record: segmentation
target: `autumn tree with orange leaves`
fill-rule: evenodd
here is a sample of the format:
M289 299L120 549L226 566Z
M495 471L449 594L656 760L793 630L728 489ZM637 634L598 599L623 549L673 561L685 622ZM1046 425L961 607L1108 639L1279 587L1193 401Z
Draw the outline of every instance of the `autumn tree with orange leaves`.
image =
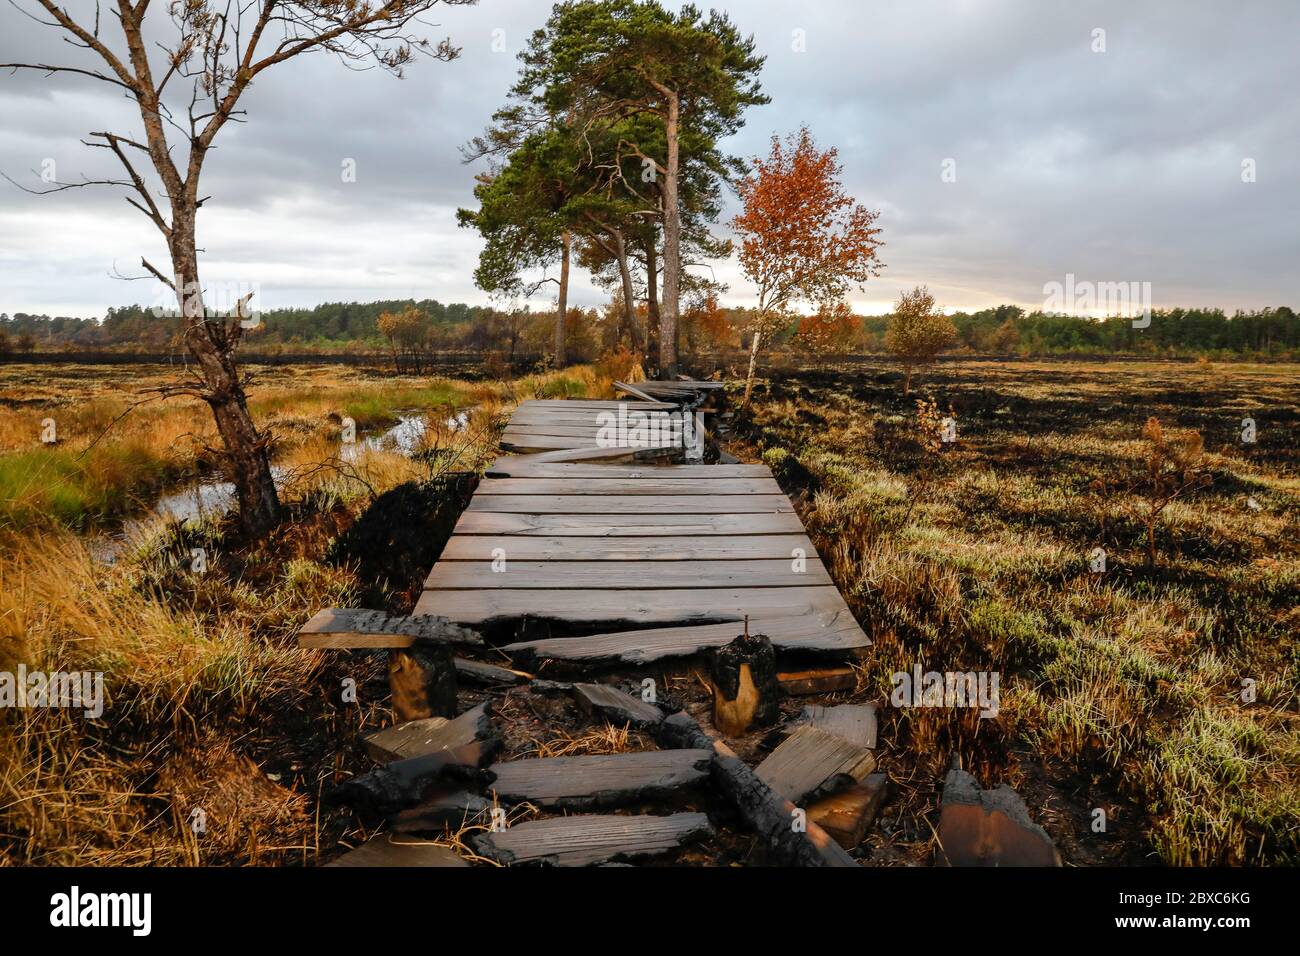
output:
M795 343L805 350L821 355L848 349L861 326L861 321L846 301L822 303L816 313L800 317L793 339Z
M880 213L866 209L845 193L841 180L842 168L835 148L820 151L806 126L784 141L774 135L768 157L753 159L754 171L738 184L743 210L731 223L741 239L740 261L744 273L758 289L758 306L746 331L752 336L744 402L749 402L761 343L794 320L790 309L801 301L824 305L842 300L848 292L879 273L878 248L883 244L874 223Z

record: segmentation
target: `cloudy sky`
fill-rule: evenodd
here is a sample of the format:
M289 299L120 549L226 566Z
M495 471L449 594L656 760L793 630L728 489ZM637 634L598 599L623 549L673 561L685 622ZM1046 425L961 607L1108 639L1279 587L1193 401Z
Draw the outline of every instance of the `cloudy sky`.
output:
M849 191L881 214L886 271L852 299L862 312L884 312L901 289L925 282L950 310L1011 302L1038 308L1053 281L1150 281L1154 305L1300 306L1300 56L1300 5L1291 0L1180 0L1044 2L1040 0L734 0L721 4L767 57L762 83L773 102L751 110L745 131L726 146L743 157L764 150L768 136L808 124L821 144L838 146ZM439 8L427 34L450 37L464 52L455 63L416 62L401 81L379 70L356 73L329 56L303 57L267 71L243 100L249 122L223 130L205 171L200 227L207 281L256 285L261 308L409 296L487 303L471 281L479 242L454 224L456 207L469 204L476 167L461 164L458 147L482 128L517 73L516 52L551 8L544 0L480 0L478 6ZM0 180L0 311L99 316L109 305L157 301L156 284L113 277L137 274L140 256L166 261L155 229L113 189L81 189L37 197ZM63 181L114 173L109 156L78 142L90 131L108 129L139 135L139 117L111 87L88 79L0 72L0 171L32 188L49 168ZM0 60L87 65L87 54L0 2ZM737 305L752 299L734 260L715 267ZM574 294L580 305L604 301L581 275ZM355 162L356 182L342 181L346 160ZM89 0L67 0L70 10L90 9Z

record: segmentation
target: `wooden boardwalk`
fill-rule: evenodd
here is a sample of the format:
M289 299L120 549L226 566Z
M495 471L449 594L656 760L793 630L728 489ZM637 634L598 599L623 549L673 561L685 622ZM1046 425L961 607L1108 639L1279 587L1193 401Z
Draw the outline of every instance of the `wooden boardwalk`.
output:
M730 641L746 614L780 649L855 652L869 645L818 556L792 506L765 465L637 464L636 456L682 445L660 436L631 435L635 447L598 448L616 415L676 410L676 405L647 402L570 401L524 401L512 416L502 444L525 454L500 459L489 469L427 581L414 613L439 615L475 628L526 621L531 639L508 647L522 656L571 657L582 661L649 659L697 652Z

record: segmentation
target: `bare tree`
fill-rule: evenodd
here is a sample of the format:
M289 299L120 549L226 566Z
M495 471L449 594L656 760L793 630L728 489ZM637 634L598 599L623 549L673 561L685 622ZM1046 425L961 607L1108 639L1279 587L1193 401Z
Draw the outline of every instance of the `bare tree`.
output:
M248 411L245 386L234 359L250 297L243 298L231 314L220 315L208 309L200 280L196 232L197 213L207 198L200 193L200 176L215 139L228 122L244 121L239 99L263 71L301 54L316 51L331 53L355 68L378 66L399 76L418 51L445 62L459 54L446 39L434 44L415 35L419 17L438 4L469 4L476 0L164 0L104 0L93 4L93 14L77 19L55 0L35 0L47 17L9 0L21 12L65 34L64 41L88 52L82 61L66 65L8 62L4 67L91 78L120 88L138 105L144 135L104 131L91 133L86 145L110 150L125 170L126 179L57 183L45 192L94 185L128 187L127 201L150 219L164 236L171 260L170 276L142 258L142 266L176 294L182 318L184 343L198 365L195 379L167 387L167 393L198 396L211 407L224 445L229 475L236 488L242 529L250 536L262 536L280 520L280 506L270 467L267 437L258 431ZM146 40L165 33L170 43Z

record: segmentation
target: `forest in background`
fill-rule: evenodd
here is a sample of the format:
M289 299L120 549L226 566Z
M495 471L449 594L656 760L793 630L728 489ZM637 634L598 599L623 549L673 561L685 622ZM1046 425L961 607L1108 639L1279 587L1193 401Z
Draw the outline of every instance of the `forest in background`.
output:
M1150 328L1135 328L1128 317L1100 319L1049 314L1007 305L949 316L957 332L955 352L1033 356L1083 354L1273 358L1300 358L1300 317L1291 307L1227 314L1217 309L1154 310ZM547 355L555 312L515 310L407 299L359 303L329 303L310 308L277 309L262 313L260 326L248 332L243 347L252 352L397 352L414 355L453 351L494 352L508 360ZM0 312L0 355L14 356L35 351L165 351L179 346L180 319L156 316L148 307L133 305L109 309L103 320ZM704 297L683 308L680 341L686 355L702 355L748 347L749 309L720 307L715 297ZM883 354L885 335L891 316L844 316L828 336L823 321L816 335L804 335L805 325L796 319L777 338L774 348L800 352ZM569 309L570 359L586 362L618 346L620 301L601 309ZM407 318L383 334L379 319L384 315Z

